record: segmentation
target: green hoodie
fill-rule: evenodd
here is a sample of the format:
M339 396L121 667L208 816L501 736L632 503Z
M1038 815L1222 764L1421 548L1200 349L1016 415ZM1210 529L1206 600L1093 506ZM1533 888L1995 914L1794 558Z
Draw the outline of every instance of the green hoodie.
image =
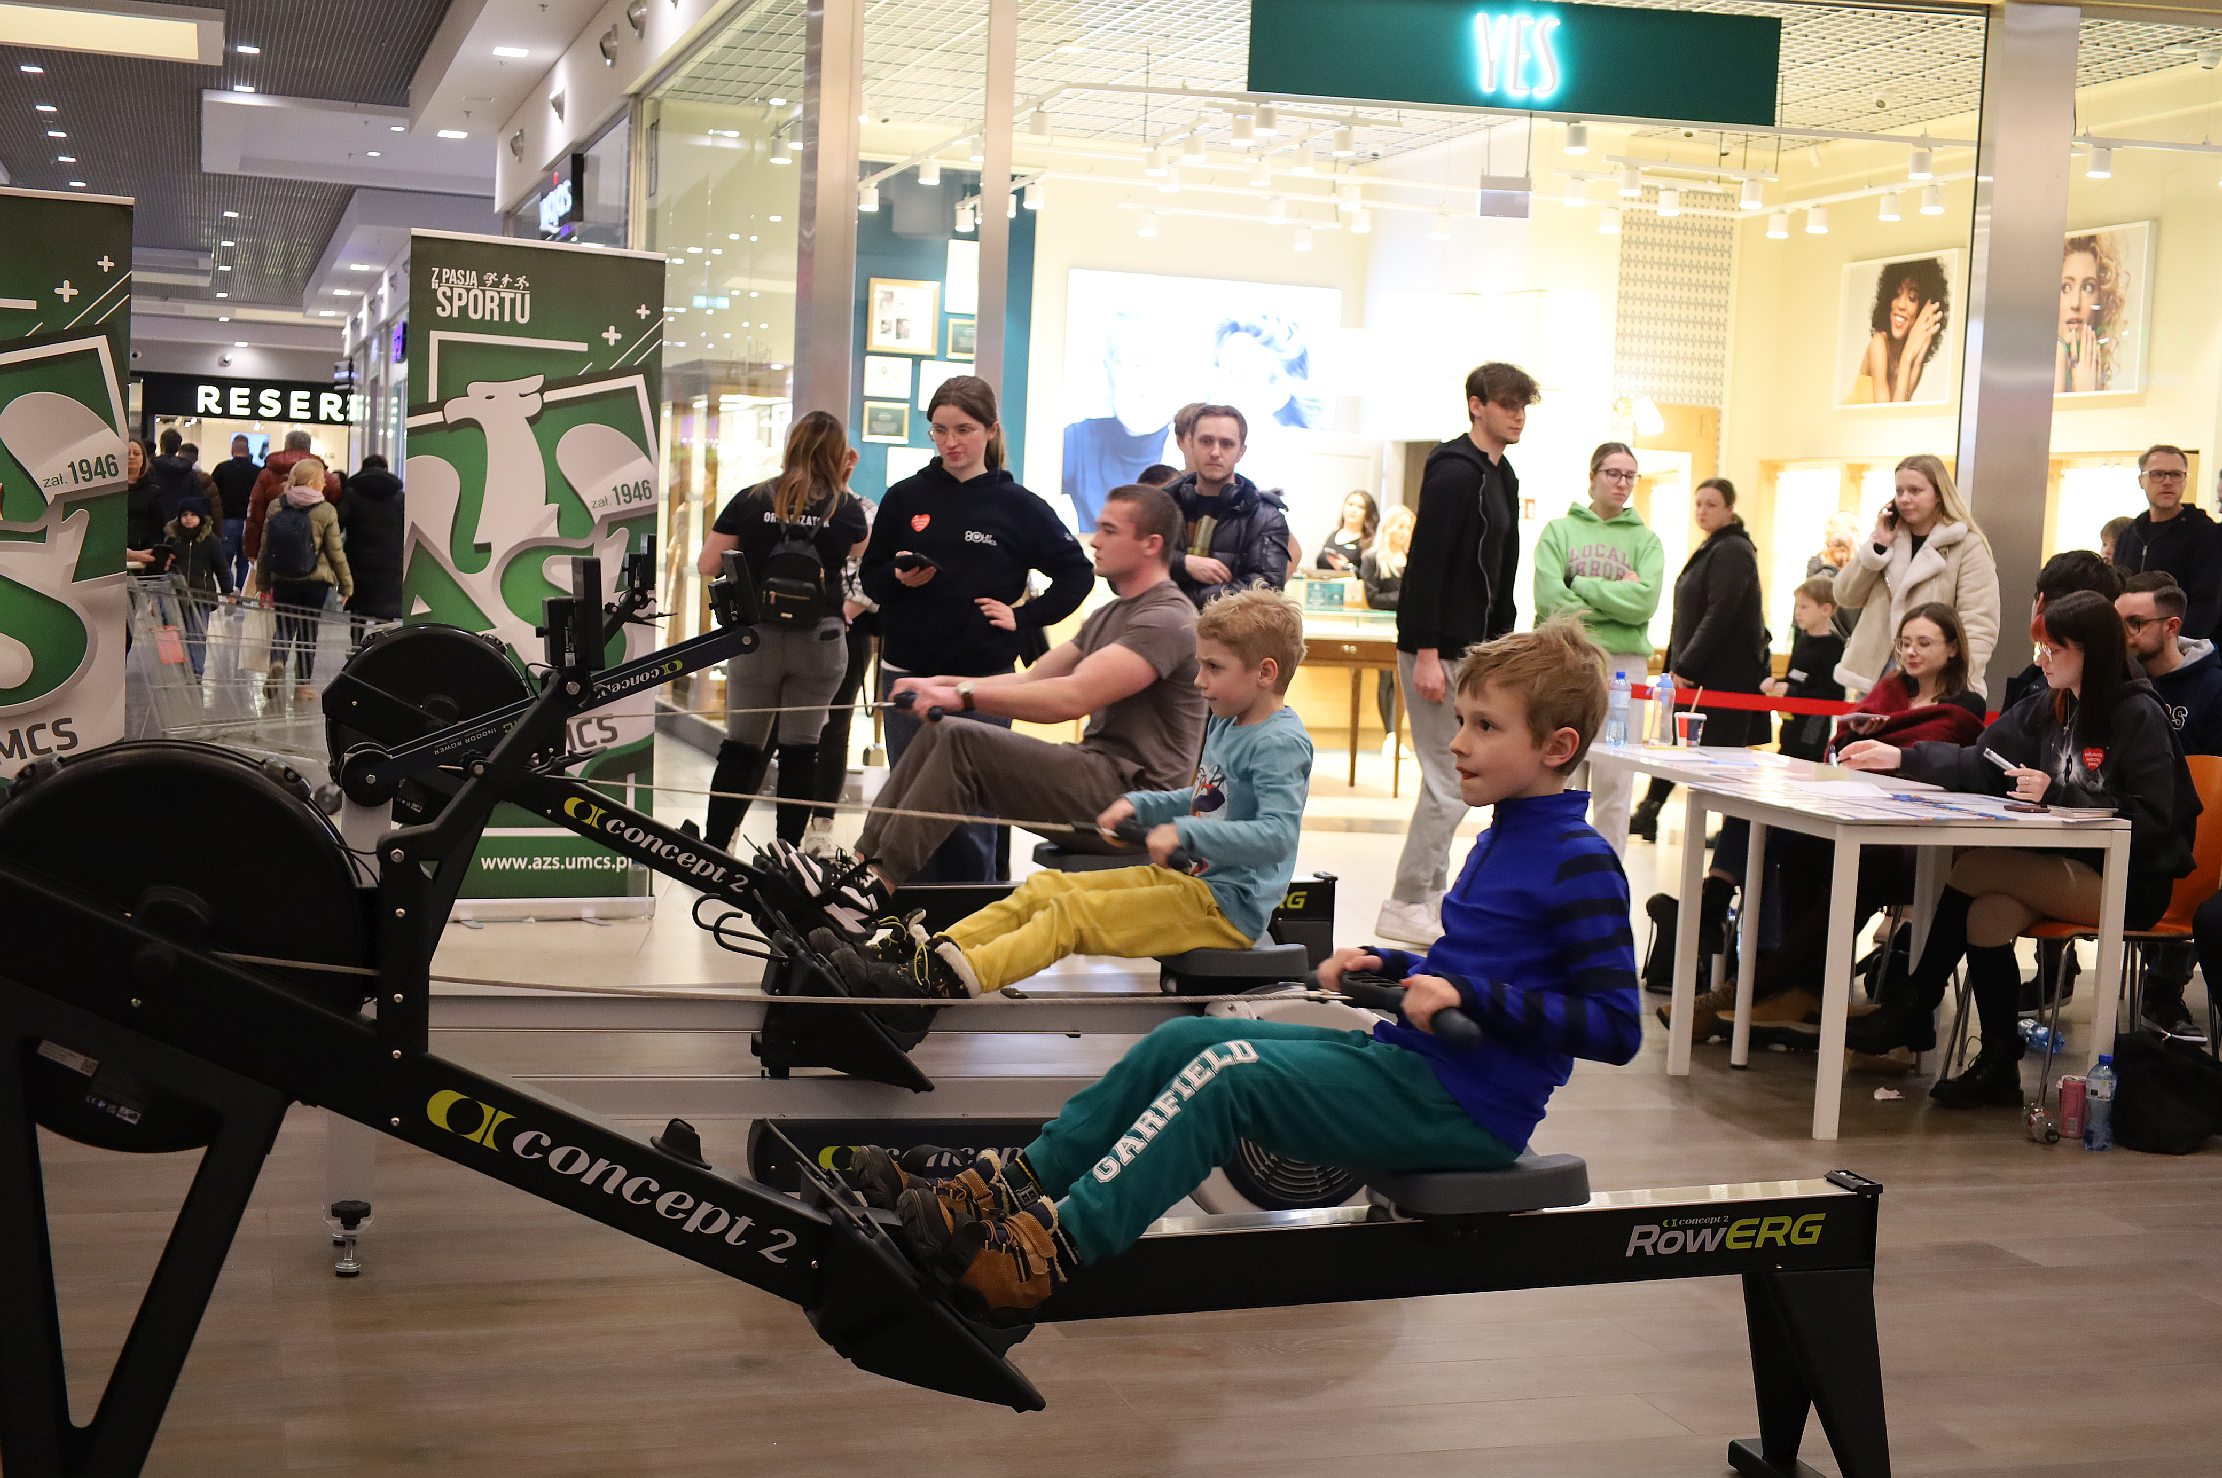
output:
M1591 638L1609 654L1649 653L1654 648L1647 628L1662 596L1664 556L1659 539L1629 505L1610 521L1600 519L1586 502L1573 503L1568 515L1544 526L1535 554L1534 601L1538 624L1563 611L1580 615Z

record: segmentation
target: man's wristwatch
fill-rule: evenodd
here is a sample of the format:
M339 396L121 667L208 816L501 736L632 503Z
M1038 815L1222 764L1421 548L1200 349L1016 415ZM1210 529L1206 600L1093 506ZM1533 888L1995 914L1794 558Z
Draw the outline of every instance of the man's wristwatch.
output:
M958 683L955 690L960 700L960 711L971 712L975 709L974 693L976 685L972 682L967 681Z

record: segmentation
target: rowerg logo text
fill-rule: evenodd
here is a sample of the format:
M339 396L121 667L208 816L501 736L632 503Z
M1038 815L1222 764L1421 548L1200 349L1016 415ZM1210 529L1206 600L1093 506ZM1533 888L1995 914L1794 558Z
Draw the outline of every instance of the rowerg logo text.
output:
M1732 1220L1719 1216L1682 1218L1633 1226L1624 1257L1666 1255L1755 1250L1770 1246L1813 1246L1820 1240L1826 1213L1815 1212L1793 1218L1788 1216L1746 1217Z

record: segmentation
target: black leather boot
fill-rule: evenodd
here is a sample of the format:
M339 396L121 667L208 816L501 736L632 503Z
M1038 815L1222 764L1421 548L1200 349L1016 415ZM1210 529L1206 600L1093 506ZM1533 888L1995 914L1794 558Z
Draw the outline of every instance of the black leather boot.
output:
M720 850L729 850L750 803L748 798L759 792L770 765L770 755L763 749L729 740L720 743L710 789L717 793L708 802L703 832L706 842Z
M1663 802L1655 802L1647 797L1633 808L1630 816L1629 829L1630 839L1656 843L1659 817Z
M2018 1035L2008 1035L2003 1042L1986 1042L1978 1057L1959 1078L1935 1082L1929 1093L1940 1108L1956 1109L2022 1105L2023 1089L2020 1066L2026 1045Z
M1847 1023L1846 1046L1857 1053L1880 1056L1902 1046L1921 1053L1935 1048L1934 1002L1925 1003L1909 990L1899 994L1867 1015L1852 1018Z

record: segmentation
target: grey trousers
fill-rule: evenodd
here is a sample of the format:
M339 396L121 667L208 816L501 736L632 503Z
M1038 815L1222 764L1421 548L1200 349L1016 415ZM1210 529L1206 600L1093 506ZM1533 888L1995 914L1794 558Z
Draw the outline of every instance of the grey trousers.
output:
M1634 780L1632 772L1622 769L1609 773L1590 767L1589 781L1592 795L1591 823L1621 855L1625 855ZM1607 654L1606 673L1625 672L1632 685L1645 684L1649 654ZM1630 697L1627 733L1639 740L1650 714L1648 701Z
M1449 689L1439 703L1420 698L1413 686L1415 658L1410 653L1398 652L1398 673L1422 779L1398 866L1392 898L1402 903L1431 904L1448 886L1448 852L1456 830L1467 814L1449 747L1459 725Z
M727 663L727 738L760 749L768 747L776 720L779 743L787 745L814 744L825 724L828 709L841 684L848 662L844 622L835 614L811 629L765 623L754 628L760 644L754 652ZM759 711L773 707L800 710L776 714Z
M988 724L946 721L925 723L895 766L874 805L953 816L977 813L1013 820L1087 823L1135 785L1135 771L1124 761L1072 744L1052 743ZM859 855L874 862L896 887L908 881L961 822L875 812L870 813L857 847ZM1092 828L1076 832L1046 831L1048 839L1075 851L1110 851Z

